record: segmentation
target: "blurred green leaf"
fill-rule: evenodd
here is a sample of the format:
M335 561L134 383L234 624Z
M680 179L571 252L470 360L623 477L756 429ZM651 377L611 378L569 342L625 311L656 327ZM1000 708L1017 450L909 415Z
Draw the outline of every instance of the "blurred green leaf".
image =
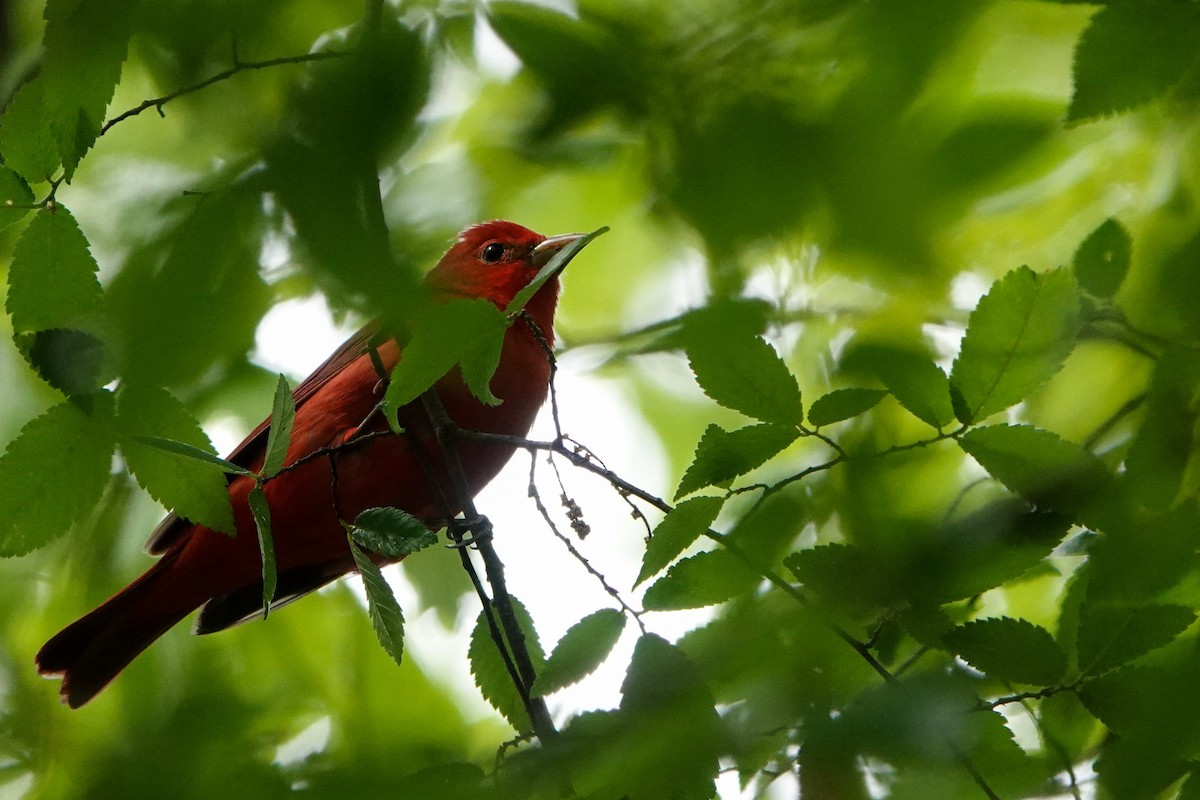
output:
M402 664L404 640L404 619L402 611L389 585L376 564L355 542L354 537L348 534L347 539L356 567L361 575L368 602L368 612L379 644L398 666Z
M200 452L209 459L218 459L208 437L185 406L162 388L126 382L117 394L117 426L120 436L121 451L126 463L138 482L155 500L185 519L231 535L235 533L234 519L225 478L222 473L196 458L176 452L168 452L162 447L147 442L144 437L167 439Z
M1073 74L1075 86L1067 119L1073 121L1125 111L1160 96L1200 63L1194 44L1200 34L1200 12L1186 3L1156 1L1136 4L1115 3L1106 5L1092 17L1090 25L1082 34L1076 47Z
M392 373L385 396L385 408L394 426L399 409L420 396L457 365L461 371L465 382L478 399L490 405L498 405L502 400L491 392L489 384L500 358L504 335L509 323L504 314L488 300L458 298L443 304L431 304L422 314L404 350L403 357Z
M1129 269L1132 251L1132 238L1117 219L1109 218L1084 239L1076 250L1073 261L1074 272L1081 287L1096 297L1111 298L1121 286Z
M1063 439L1051 432L1024 425L994 425L970 430L959 439L959 445L993 476L1011 490L1038 507L1076 515L1080 520L1104 522L1109 518L1103 511L1113 499L1114 477L1098 458L1081 446Z
M1025 620L1001 617L974 621L949 631L944 638L946 644L972 666L998 680L1052 687L1061 680L1067 668L1066 655L1046 630Z
M284 464L291 440L291 434L296 412L296 407L291 390L285 377L281 373L278 377L272 408L266 452L261 470L262 477L269 480L278 473Z
M66 532L81 515L95 506L108 480L114 444L112 429L113 405L111 395L101 392L90 398L86 410L70 402L62 402L25 425L0 458L0 484L6 488L0 496L0 556L19 556L39 548Z
M81 395L96 391L112 379L111 366L104 341L85 330L55 328L15 336L14 340L28 362L48 384L68 395Z
M611 609L602 609L587 616L568 629L553 650L531 689L531 696L540 697L552 694L560 689L577 682L595 670L608 656L625 627L625 616L622 612Z
M520 735L532 732L532 725L525 707L493 639L486 616L489 612L485 609L480 614L472 631L468 655L472 674L482 695L512 726ZM535 673L540 674L545 666L545 656L531 618L524 606L516 598L512 598L514 609ZM496 624L502 632L503 628L497 618Z
M70 212L65 207L56 206L38 212L24 231L14 250L8 277L9 287L6 306L12 320L14 330L21 332L63 327L94 310L101 300L101 287L96 277L97 265L90 252L87 240Z
M402 509L387 507L367 509L360 513L350 527L350 533L360 545L369 551L391 559L399 559L437 543L437 535L420 520Z
M671 567L664 576L648 587L643 602L647 610L661 611L698 608L723 602L747 591L759 583L763 577L727 550L705 551L683 559Z
M721 405L762 421L784 425L798 425L803 419L800 391L795 378L773 348L760 337L732 337L723 332L703 338L694 338L687 346L688 359L697 381L707 396Z
M973 311L950 377L957 417L965 424L981 420L1024 399L1057 373L1072 350L1081 324L1079 295L1071 272L1061 269L1039 274L1023 266L995 283Z
M647 545L640 572L633 586L638 585L665 567L704 533L716 518L724 502L721 497L693 497L680 503L666 515L654 529Z
M888 393L882 390L855 388L844 388L835 390L815 400L809 410L808 415L810 424L819 427L852 418L869 410L879 403Z
M1172 348L1161 356L1155 367L1141 425L1135 435L1125 463L1125 478L1138 500L1152 508L1165 509L1174 504L1179 498L1194 452L1198 411L1195 400L1200 384L1200 356L1185 348ZM1189 487L1193 494L1197 487Z
M1083 675L1098 675L1135 659L1170 642L1191 625L1197 615L1192 609L1177 605L1156 604L1141 606L1128 606L1088 599L1081 610L1078 637L1078 664Z
M697 447L694 458L680 482L675 494L676 499L710 485L724 483L761 465L799 438L799 431L793 427L768 423L763 423L728 432L715 425L708 425Z
M263 620L268 617L271 604L275 597L277 582L277 566L271 522L271 514L269 504L261 485L256 484L249 492L247 498L255 523L262 565L263 601Z

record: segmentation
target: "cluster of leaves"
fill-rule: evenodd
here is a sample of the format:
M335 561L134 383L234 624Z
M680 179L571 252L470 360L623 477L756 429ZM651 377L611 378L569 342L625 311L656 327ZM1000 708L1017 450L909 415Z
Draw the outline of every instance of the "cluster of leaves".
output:
M931 3L927 13L897 14L882 3L653 4L584 0L571 17L536 4L491 2L485 24L519 59L518 78L485 83L452 131L439 124L436 88L473 61L482 22L463 3L411 4L399 20L382 12L371 36L332 34L362 9L282 0L250 15L207 1L169 10L49 0L38 74L17 88L0 121L0 247L11 248L6 300L28 411L0 461L0 554L6 555L0 657L7 692L0 707L0 783L32 774L44 796L157 794L165 779L198 797L229 793L222 776L262 796L391 794L426 797L709 798L723 769L757 797L792 775L806 797L1022 797L1083 790L1092 766L1101 793L1120 798L1197 795L1197 536L1197 269L1200 245L1185 143L1193 143L1199 13L1192 2ZM624 496L664 511L627 583L645 593L587 614L546 655L536 633L539 607L514 604L537 680L519 690L486 616L475 624L468 658L482 694L521 735L535 730L530 703L579 682L612 654L630 619L711 606L712 618L673 644L642 628L615 708L570 715L555 735L492 758L488 749L511 733L465 723L445 692L402 655L404 618L378 566L433 543L433 533L397 509L368 510L346 527L384 658L339 617L355 603L343 592L227 637L244 682L202 658L134 664L104 717L51 718L24 657L48 632L28 618L75 615L109 593L131 489L113 454L154 500L220 531L234 527L222 472L247 476L264 558L264 605L274 596L269 514L261 487L283 468L291 409L286 383L245 363L256 325L273 300L320 287L340 305L380 315L412 336L385 398L392 414L456 365L481 400L515 310L465 300L423 309L410 268L468 217L532 215L575 229L583 212L612 222L637 270L574 275L563 305L568 321L602 332L681 476L669 501L564 447L552 452L610 480ZM149 234L125 209L116 248L86 209L112 134L146 109L143 150L180 125L179 165L193 165L192 147L220 166L188 180L189 194L154 204ZM703 247L709 302L628 336L617 334L617 299L654 291L655 259L685 230ZM760 261L783 260L793 281L808 277L795 258L796 240L819 242L822 267L901 298L843 316L746 289ZM1073 91L1059 103L1035 93L973 92L964 75L986 80L989 30L1036 47L1004 56L1006 75L1043 71L1039 53L1067 41ZM275 385L269 455L257 470L219 459L197 420L228 411L259 418ZM1104 172L1119 147L1091 152L1115 114L1150 105L1112 138L1157 165L1154 202L1098 191L1137 172ZM946 288L967 262L1003 271L1024 257L961 320L945 309ZM703 395L666 395L639 365L660 352L687 363ZM325 720L336 734L299 761L259 752ZM269 282L256 266L283 239L300 271ZM951 366L922 325L966 329ZM25 588L48 569L61 589L51 612ZM154 744L166 772L129 757L116 741ZM449 174L419 164L444 141L461 157ZM168 92L117 115L111 99L145 96L146 81ZM1015 243L1019 257L965 244L973 238ZM234 105L255 110L254 135L230 121ZM377 164L401 163L379 201ZM249 719L247 742L230 738L230 719ZM74 526L69 560L53 540ZM161 685L180 703L156 702Z

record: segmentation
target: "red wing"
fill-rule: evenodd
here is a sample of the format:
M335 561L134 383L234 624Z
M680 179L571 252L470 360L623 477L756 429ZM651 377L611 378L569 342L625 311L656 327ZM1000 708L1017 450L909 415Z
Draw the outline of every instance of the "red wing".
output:
M368 343L378 333L379 323L373 322L366 325L347 340L293 391L293 399L298 409L337 373L368 351ZM145 547L146 551L153 555L161 554L173 546L192 528L192 524L171 513L156 528L150 536ZM261 456L267 441L271 418L266 418L228 455L227 460L246 468Z

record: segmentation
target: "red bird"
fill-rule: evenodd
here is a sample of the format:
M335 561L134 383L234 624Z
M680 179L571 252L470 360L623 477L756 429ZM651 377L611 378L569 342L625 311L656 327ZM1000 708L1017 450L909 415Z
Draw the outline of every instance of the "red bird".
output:
M228 484L238 535L233 538L170 514L152 534L146 550L162 557L149 570L109 600L53 637L35 657L40 674L62 677L61 698L73 708L88 702L145 648L198 607L195 633L211 633L263 615L261 563L254 520L246 499L254 479L238 476ZM364 508L398 506L432 525L446 518L447 502L426 475L432 470L436 484L449 486L440 450L419 400L399 411L405 435L377 436L287 469L265 484L277 556L278 586L272 607L289 602L355 569L340 518L352 521ZM455 370L438 382L437 391L450 419L463 429L524 437L547 394L551 366L545 347L553 342L552 322L560 287L557 275L545 283L524 307L528 313L507 330L491 389L503 402L494 408L476 400ZM337 447L365 433L386 430L386 422L376 410L383 394L367 347L377 328L369 325L345 343L295 390L296 415L285 465L292 465L322 448ZM493 221L466 228L425 279L436 300L485 298L503 309L554 254L582 237L579 233L548 238L508 221ZM481 490L511 457L514 446L461 439L455 444L472 495ZM229 460L254 472L262 468L270 420L259 425L230 455ZM376 348L386 370L390 371L402 357L399 345L390 339Z

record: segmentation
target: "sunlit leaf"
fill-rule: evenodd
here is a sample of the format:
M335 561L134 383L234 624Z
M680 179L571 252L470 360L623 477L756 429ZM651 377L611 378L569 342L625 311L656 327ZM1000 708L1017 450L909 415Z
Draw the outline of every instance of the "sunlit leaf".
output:
M936 428L944 427L954 420L949 381L945 373L928 357L896 348L869 348L864 356L868 364L888 390L903 407L919 419Z
M582 679L596 669L608 656L625 627L625 615L619 611L611 609L602 609L585 617L567 630L554 649L532 687L531 696L539 697L551 694Z
M1024 266L1011 272L994 284L971 314L958 357L954 363L950 378L957 417L963 424L981 420L1024 399L1056 374L1075 345L1075 338L1081 325L1080 300L1073 276L1064 268L1040 274Z
M222 464L205 433L185 406L162 388L127 382L117 395L117 424L121 437L121 450L128 467L143 488L157 501L186 519L232 535L236 531L225 478L221 472L212 468ZM169 452L162 444L165 439L173 442L174 452ZM179 452L187 447L188 453Z
M643 601L646 609L659 611L696 608L723 602L751 589L762 580L761 576L726 549L701 553L682 559L670 568L665 575L648 587Z
M262 476L268 479L275 476L283 466L289 448L296 409L291 389L283 375L279 374L274 397L266 451L261 472Z
M480 613L473 629L468 654L472 674L483 697L520 733L532 732L532 725L525 707L502 657L487 621L487 609ZM544 670L545 656L531 618L522 604L513 597L514 610L535 674ZM497 615L496 624L503 641L508 642L504 637L502 625Z
M9 445L0 461L0 529L0 556L22 555L40 547L66 532L81 515L95 506L108 480L114 446L111 428L113 410L111 395L100 393L91 398L87 412L69 401L60 403L26 425Z
M72 215L65 207L57 206L39 212L25 229L14 250L8 276L9 286L7 306L15 331L32 331L61 327L95 309L101 298L101 287L96 277L97 265L90 252L88 242Z

